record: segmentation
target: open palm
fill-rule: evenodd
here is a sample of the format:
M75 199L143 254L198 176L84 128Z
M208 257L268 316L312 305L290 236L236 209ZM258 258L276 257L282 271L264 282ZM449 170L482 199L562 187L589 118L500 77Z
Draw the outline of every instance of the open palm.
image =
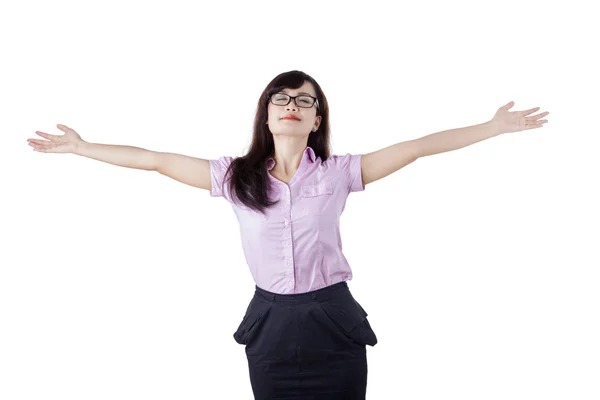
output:
M64 135L54 135L39 131L34 132L47 140L33 139L28 139L28 144L33 147L34 152L35 151L50 153L71 153L75 151L78 144L84 142L80 135L72 129L64 125L57 124L58 129L64 132Z
M538 111L541 107L537 107L523 111L516 111L510 112L508 111L514 104L513 100L498 109L492 120L497 123L497 127L500 133L514 132L542 127L544 123L549 122L546 120L540 120L538 119L549 114L549 112L545 112L540 114L529 116L529 114Z

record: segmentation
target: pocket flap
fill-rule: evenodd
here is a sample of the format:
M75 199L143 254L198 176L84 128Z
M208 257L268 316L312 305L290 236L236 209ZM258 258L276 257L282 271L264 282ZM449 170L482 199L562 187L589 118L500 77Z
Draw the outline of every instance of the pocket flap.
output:
M312 197L329 194L333 193L332 183L328 181L324 181L316 184L306 184L302 185L301 190L301 194L300 192L301 197Z
M346 333L350 332L366 318L368 314L366 312L353 298L348 296L349 297L326 301L320 304L329 318L330 318Z
M247 344L249 339L250 334L258 324L268 313L271 308L271 304L261 301L257 298L253 297L239 326L233 335L236 342L240 344Z
M339 328L347 337L361 344L373 346L377 343L377 338L367 319L367 313L357 301L351 296L344 296L344 297L326 301L319 304L325 313Z

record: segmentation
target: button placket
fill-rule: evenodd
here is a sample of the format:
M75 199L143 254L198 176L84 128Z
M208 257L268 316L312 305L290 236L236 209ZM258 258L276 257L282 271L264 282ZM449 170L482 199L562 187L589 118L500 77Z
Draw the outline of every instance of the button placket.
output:
M292 244L291 223L290 196L290 190L289 186L286 186L287 189L284 194L285 198L283 199L281 212L283 220L283 235L285 239L283 241L283 254L285 273L290 279L286 282L290 288L294 286L293 250Z

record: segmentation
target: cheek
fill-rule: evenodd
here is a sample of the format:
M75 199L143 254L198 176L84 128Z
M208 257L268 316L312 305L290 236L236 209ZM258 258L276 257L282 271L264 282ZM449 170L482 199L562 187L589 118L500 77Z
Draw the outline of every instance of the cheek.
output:
M267 110L267 121L270 123L274 122L273 117L274 119L274 110L273 112L272 108L270 104Z
M269 125L275 126L279 123L278 119L274 116L271 116L269 119Z

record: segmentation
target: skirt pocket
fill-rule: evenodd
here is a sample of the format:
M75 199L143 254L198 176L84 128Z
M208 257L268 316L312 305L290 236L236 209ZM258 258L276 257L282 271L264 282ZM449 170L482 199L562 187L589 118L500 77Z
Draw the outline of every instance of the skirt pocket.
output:
M269 312L272 306L272 304L262 300L255 296L254 296L248 306L242 321L233 335L234 338L237 343L244 345L248 344L251 334L253 335L258 329Z
M330 320L336 325L343 335L351 340L363 345L367 345L374 346L377 342L376 334L371 327L367 317L367 313L363 308L351 295L348 295L318 303Z

